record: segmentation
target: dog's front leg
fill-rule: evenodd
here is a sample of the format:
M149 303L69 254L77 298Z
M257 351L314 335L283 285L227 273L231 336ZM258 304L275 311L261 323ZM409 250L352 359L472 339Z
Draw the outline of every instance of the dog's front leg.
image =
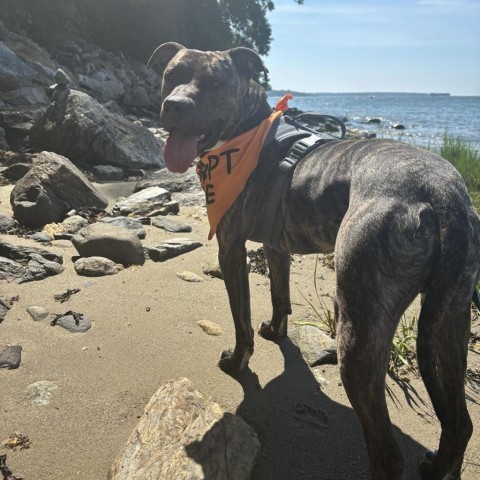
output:
M250 298L245 242L238 238L233 238L230 232L224 234L220 228L217 232L219 248L219 261L228 294L231 310L235 326L236 342L234 350L223 351L219 364L220 368L227 373L231 374L246 368L254 349L253 330L251 324Z
M287 336L287 331L288 315L292 313L291 308L289 282L291 257L289 252L283 252L264 246L267 257L270 273L271 296L273 311L271 321L263 321L258 332L265 339L272 340Z

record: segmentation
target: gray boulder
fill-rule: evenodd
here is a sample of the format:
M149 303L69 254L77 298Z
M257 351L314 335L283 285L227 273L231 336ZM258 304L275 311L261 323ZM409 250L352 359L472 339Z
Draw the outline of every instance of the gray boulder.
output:
M164 166L161 146L150 131L141 125L136 125L124 118L110 112L102 105L85 93L71 90L56 91L52 103L48 108L45 114L32 128L30 132L30 143L34 148L50 150L68 157L75 163L84 163L92 165L111 165L130 168L152 168Z
M43 115L44 109L36 107L20 107L10 110L0 110L0 125L5 131L5 139L9 147L16 150L20 149L26 145L26 141L30 130L35 122ZM21 155L26 161L17 163L28 163L28 155ZM0 95L2 94L0 89Z
M39 280L61 273L64 269L62 256L56 253L46 250L38 248L17 246L0 240L0 280L15 281L22 283Z
M260 443L254 430L239 416L224 412L219 405L207 399L196 390L190 380L183 378L177 381L169 381L158 390L148 403L143 414L119 457L112 466L109 473L109 480L173 479L178 480L249 480L255 460L260 448Z
M84 257L77 260L74 264L74 268L78 275L90 277L97 277L117 274L124 268L123 265L118 264L107 258L101 257Z
M144 239L146 237L146 233L141 222L137 219L128 217L104 217L99 220L100 222L125 228L130 230L134 232L140 239Z
M128 90L123 97L123 104L128 107L133 107L148 108L150 105L150 99L146 90L141 86L137 85Z
M171 196L170 192L160 187L150 187L133 194L126 198L119 199L112 208L112 213L115 215L121 215L125 216L134 215L143 216L163 207L171 201Z
M15 220L9 215L5 215L7 214L0 213L0 233L4 233L11 229L15 224Z
M89 224L88 220L79 215L73 215L66 218L61 224L64 229L64 233L70 234L74 234L78 232L81 228L85 227Z
M108 201L103 194L96 190L84 175L66 158L51 152L42 152L34 158L32 169L22 178L18 181L11 193L11 204L16 219L23 225L35 228L43 227L47 223L62 221L70 210L77 210L84 207L92 207L102 209L108 205Z
M21 361L21 357L22 347L19 345L6 345L0 352L0 368L11 369L17 369L20 365Z
M60 326L72 333L83 333L87 331L92 327L92 323L89 319L78 313L69 311L64 315L59 316L52 321L51 324L53 326Z
M157 227L166 231L175 233L192 232L192 227L188 225L178 222L172 220L168 218L163 217L159 218L153 218L151 222L153 226Z
M164 168L150 174L148 178L140 181L136 184L133 191L135 193L150 187L160 187L172 192L182 192L192 190L201 190L199 181L196 172L193 168L182 174L171 172Z
M8 311L11 308L8 299L0 297L0 323L3 321Z
M155 247L146 247L146 252L149 259L156 262L164 261L194 250L202 246L203 243L185 238L172 238Z
M24 176L30 169L32 165L23 163L16 163L7 167L1 171L2 176L8 180L15 182Z
M40 86L34 84L33 80L36 75L36 71L24 62L9 48L2 42L0 42L0 89L3 101L13 106L43 104L48 104L49 101L44 89Z
M107 100L114 100L119 98L124 94L125 90L123 85L120 80L116 78L115 74L111 71L104 68L100 68L93 73L92 75L88 76L80 74L78 76L79 85L93 91L97 97Z
M47 87L55 80L54 75L58 66L52 59L48 51L41 47L28 37L18 34L14 32L10 32L8 39L5 40L5 44L25 63L36 72L33 82L34 85L40 85Z
M318 328L312 325L296 325L289 329L289 337L299 349L302 356L306 362L311 367L326 364L337 364L337 341L331 338Z
M93 172L96 179L102 181L121 181L124 177L124 173L123 169L109 165L98 165L93 167Z
M127 265L136 264L142 264L146 261L142 245L136 234L128 229L105 223L97 222L82 229L72 238L72 242L81 257L104 257L109 259L116 263Z

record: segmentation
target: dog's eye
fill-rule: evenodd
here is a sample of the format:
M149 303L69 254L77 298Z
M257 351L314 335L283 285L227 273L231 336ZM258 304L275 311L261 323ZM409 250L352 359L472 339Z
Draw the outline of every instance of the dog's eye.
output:
M188 67L182 64L178 64L176 67L166 71L164 77L167 81L180 83L187 82L189 77L189 72Z

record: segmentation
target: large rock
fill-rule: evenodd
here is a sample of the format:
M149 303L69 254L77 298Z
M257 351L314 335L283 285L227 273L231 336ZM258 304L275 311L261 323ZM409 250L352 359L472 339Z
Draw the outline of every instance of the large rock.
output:
M52 59L48 51L41 47L28 37L20 35L14 32L10 32L8 36L5 40L5 43L16 55L20 59L36 72L34 79L35 84L40 84L47 87L53 83L56 69L57 70L58 66Z
M32 281L41 280L49 276L56 275L64 271L63 258L60 254L46 250L37 248L17 246L0 240L0 280L13 281L17 281L21 283Z
M32 128L30 132L30 141L32 146L38 149L50 150L68 157L75 163L83 163L93 165L111 165L132 168L152 168L164 166L161 145L147 128L135 124L124 118L112 113L91 97L85 93L71 90L64 90L55 92L52 103L48 108L45 114Z
M11 216L6 214L0 213L0 233L4 233L7 232L14 227L15 223L15 221Z
M108 201L103 194L96 190L84 175L66 158L50 152L42 152L35 157L31 170L15 185L11 193L11 203L14 214L19 223L35 228L42 227L48 223L62 221L70 210L78 210L84 207L92 207L102 209L108 205Z
M6 110L0 111L0 125L5 131L5 139L10 148L17 150L26 145L26 141L30 130L33 125L43 114L45 107L38 108L38 104L33 107L19 107L13 110ZM28 155L21 155L26 160L28 160ZM0 95L2 95L1 90Z
M183 480L249 480L256 457L260 448L260 444L254 430L241 417L228 413L224 413L219 405L205 399L194 387L190 380L184 378L177 381L169 381L158 390L146 406L144 413L129 439L122 453L112 466L109 475L109 480L141 480L145 479L158 480L168 479Z
M132 231L137 235L139 239L144 239L146 236L146 232L140 220L134 218L126 217L104 217L98 220L99 222L113 225L128 229Z
M36 76L36 71L24 62L9 48L2 42L0 42L0 89L3 101L13 106L25 105L48 104L48 98L44 90L41 86L35 85L33 80Z
M331 338L314 325L306 325L296 325L289 330L289 337L299 349L302 356L306 362L311 367L326 364L337 364L337 347L336 340Z
M112 213L115 215L124 215L122 216L136 215L140 216L147 215L153 211L166 206L171 200L171 196L170 192L160 187L150 187L133 194L126 198L119 199L112 208Z
M191 168L183 174L169 172L166 168L149 174L148 178L140 181L135 185L134 193L152 187L160 187L174 193L173 197L180 205L187 206L193 206L204 203L204 193L201 188L195 168Z
M3 321L6 315L6 314L11 307L10 306L9 301L5 298L0 297L0 323Z
M97 277L117 274L124 268L122 264L118 264L107 258L101 257L83 257L74 262L74 268L78 275L90 277Z
M169 170L165 168L151 173L148 178L140 181L136 184L133 191L134 193L150 187L160 187L172 192L179 192L191 190L201 190L200 183L195 169L191 168L184 173L178 173L167 171Z
M72 238L72 242L80 255L84 257L106 257L114 262L126 265L137 264L143 264L145 261L145 256L141 242L135 233L131 230L106 223L97 222L82 229Z
M194 250L202 246L202 243L197 241L186 238L173 238L166 241L160 245L155 247L153 246L145 248L148 258L156 262L161 262Z
M0 350L0 368L11 369L17 369L20 365L21 361L21 357L22 347L19 345L8 345Z
M107 100L114 100L120 98L125 92L124 86L116 77L114 73L103 68L100 68L90 76L82 75L83 74L78 75L79 84L87 89L95 92L99 98Z
M96 179L100 181L121 181L124 177L124 173L123 169L109 165L97 165L92 169Z

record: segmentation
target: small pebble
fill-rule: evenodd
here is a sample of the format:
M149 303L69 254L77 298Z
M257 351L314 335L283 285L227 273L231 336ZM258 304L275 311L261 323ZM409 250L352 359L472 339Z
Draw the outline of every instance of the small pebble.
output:
M201 277L196 274L192 272L187 271L183 271L181 272L177 272L176 275L183 280L189 282L202 282L203 280Z
M53 382L49 381L37 381L27 387L27 394L34 403L38 405L47 405L50 398L59 387Z
M58 325L73 333L82 333L88 331L92 325L91 321L87 318L80 314L75 321L74 315L65 315L57 318L52 322L52 326Z
M35 321L40 321L46 319L49 314L48 310L43 307L33 305L35 306L28 306L26 310L30 315L33 319Z
M209 335L216 336L222 335L223 331L220 326L213 322L208 320L201 320L196 322L200 327L203 331Z
M19 345L6 345L0 352L0 368L13 369L17 369L20 365L21 361L21 357L22 347Z

